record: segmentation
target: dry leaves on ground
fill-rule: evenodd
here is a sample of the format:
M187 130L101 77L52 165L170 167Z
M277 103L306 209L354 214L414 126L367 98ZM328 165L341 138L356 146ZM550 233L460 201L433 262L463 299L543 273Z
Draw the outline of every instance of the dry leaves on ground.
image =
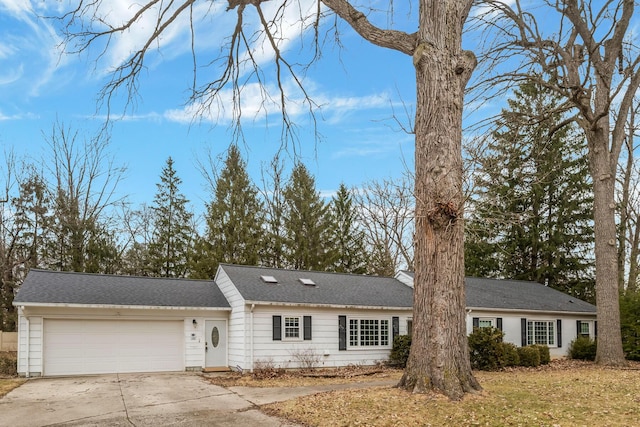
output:
M401 370L391 368L383 366L363 366L356 365L332 369L319 369L303 371L293 370L276 370L265 372L246 373L242 374L237 372L206 374L207 379L213 384L225 387L239 386L252 387L296 387L329 384L343 384L352 382L356 380L359 382L389 380L399 380L402 374Z
M627 369L606 369L587 362L555 361L548 366L539 368L521 368L498 372L475 372L477 377L484 389L482 393L468 396L462 402L451 402L438 394L416 395L391 387L378 387L369 389L338 391L323 393L269 405L262 408L267 413L309 426L435 426L450 425L473 426L611 426L640 426L640 365L634 363Z

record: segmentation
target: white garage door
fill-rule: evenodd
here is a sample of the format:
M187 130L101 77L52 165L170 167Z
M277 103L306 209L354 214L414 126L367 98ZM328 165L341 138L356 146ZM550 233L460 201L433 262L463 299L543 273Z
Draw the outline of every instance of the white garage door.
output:
M184 370L183 321L91 320L80 320L44 319L44 375L94 374L103 373L178 371Z

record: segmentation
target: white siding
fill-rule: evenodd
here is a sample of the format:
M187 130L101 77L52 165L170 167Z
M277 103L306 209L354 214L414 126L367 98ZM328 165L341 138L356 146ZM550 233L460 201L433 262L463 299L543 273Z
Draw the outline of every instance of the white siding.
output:
M576 321L578 320L591 322L591 332L593 335L593 323L597 317L595 313L576 314L554 313L520 313L483 310L475 310L467 314L467 334L471 333L473 329L473 317L486 318L502 318L504 337L504 342L512 343L517 346L521 346L522 342L521 319L526 318L527 320L542 321L555 321L557 326L557 320L560 319L562 324L561 339L562 339L561 346L550 346L550 353L553 358L565 357L568 353L568 349L571 342L577 338L577 332Z
M414 281L413 277L403 271L400 271L396 273L395 278L404 284L412 288L414 287L413 283Z
M17 361L17 370L19 374L24 375L26 374L27 365L26 350L27 349L26 340L27 335L26 330L26 319L23 317L21 309L18 309L18 338Z
M185 369L199 369L204 367L204 360L205 356L204 347L204 335L205 321L203 317L194 317L184 319L184 332L185 354ZM195 326L193 320L197 321Z
M389 320L390 336L392 332L392 316L399 316L400 334L406 333L406 322L410 315L410 310L404 311L346 309L328 308L312 308L268 306L257 306L254 310L254 363L268 362L284 368L300 368L299 354L308 350L319 357L318 367L331 367L346 366L350 364L359 365L370 365L387 360L391 349L391 336L389 346L360 349L348 347L348 350L339 350L338 318L341 314L347 316L347 323L350 317L373 319L385 319ZM288 316L312 316L312 340L288 340L284 338L280 341L274 341L272 334L272 319L273 315ZM251 369L249 364L245 369Z
M38 376L42 374L43 352L43 333L46 334L46 319L97 320L147 320L151 321L180 320L183 333L184 351L183 357L185 369L200 369L204 367L204 328L206 319L227 319L229 315L229 310L188 310L166 309L122 309L51 307L28 307L19 309L18 354L18 372L22 375ZM27 315L30 329L27 333ZM198 324L194 327L193 322L194 318ZM29 351L29 360L27 360L27 347ZM30 339L27 346L27 335Z
M215 277L215 281L232 308L229 318L227 343L228 347L228 363L231 368L247 369L250 349L249 342L246 337L250 333L248 320L250 316L249 310L245 307L245 301L222 267L220 267Z
M17 366L19 375L39 376L42 371L42 324L43 326L42 317L31 316L27 319L19 309L18 324L18 359Z
M42 329L43 324L42 317L32 316L27 319L20 309L18 321L18 372L20 375L39 376L42 372L42 352L43 348L42 339Z

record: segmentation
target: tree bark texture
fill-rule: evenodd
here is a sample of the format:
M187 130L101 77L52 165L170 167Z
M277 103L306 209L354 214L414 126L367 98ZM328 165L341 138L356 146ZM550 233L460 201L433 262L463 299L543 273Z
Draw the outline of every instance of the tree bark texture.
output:
M471 372L466 333L466 309L464 281L462 163L461 149L463 96L465 86L476 64L475 55L461 50L461 30L471 2L434 0L420 2L420 28L414 56L417 90L415 133L415 188L416 210L413 340L407 366L399 387L418 393L436 390L455 400L460 399L466 393L482 389Z
M622 344L620 325L620 317L618 275L618 256L615 211L616 206L614 198L615 186L615 168L610 160L610 154L607 148L609 143L609 134L608 118L604 118L599 126L587 136L588 143L594 145L590 149L590 166L593 179L594 201L594 234L599 237L595 239L596 291L596 299L598 327L599 332L596 359L596 363L612 366L622 366L626 364Z

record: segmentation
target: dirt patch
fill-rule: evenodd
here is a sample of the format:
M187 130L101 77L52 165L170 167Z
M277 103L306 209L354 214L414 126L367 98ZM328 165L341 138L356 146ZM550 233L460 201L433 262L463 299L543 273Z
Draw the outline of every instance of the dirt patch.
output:
M277 370L266 372L260 372L240 374L236 372L226 373L204 374L205 378L213 384L225 387L239 386L250 387L297 387L330 384L343 384L355 381L364 382L386 380L399 380L402 374L402 370L381 366L351 366L334 369L296 370Z

